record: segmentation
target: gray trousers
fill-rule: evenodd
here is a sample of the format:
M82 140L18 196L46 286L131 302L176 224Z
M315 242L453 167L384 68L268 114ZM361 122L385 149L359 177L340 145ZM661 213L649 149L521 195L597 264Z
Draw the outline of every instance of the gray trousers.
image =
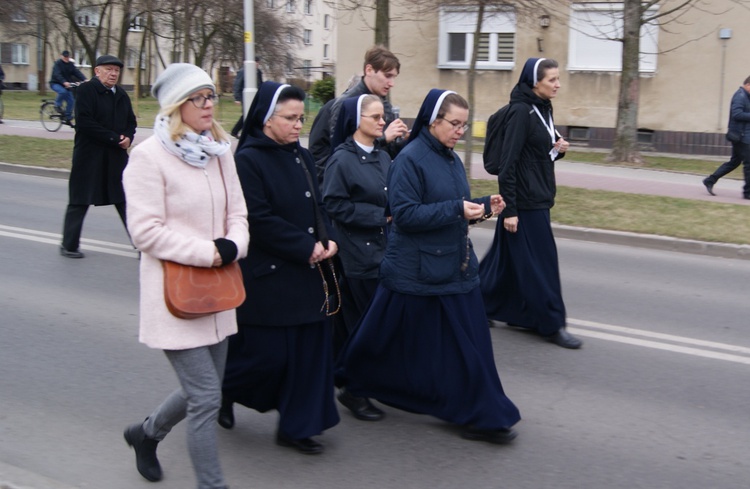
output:
M158 408L144 421L143 426L146 436L160 441L164 439L174 426L187 417L187 438L189 452L198 483L198 489L222 489L226 487L218 457L217 434L217 419L221 401L221 391L229 341L225 340L214 345L184 350L165 350L166 355L178 377L181 387L168 396Z

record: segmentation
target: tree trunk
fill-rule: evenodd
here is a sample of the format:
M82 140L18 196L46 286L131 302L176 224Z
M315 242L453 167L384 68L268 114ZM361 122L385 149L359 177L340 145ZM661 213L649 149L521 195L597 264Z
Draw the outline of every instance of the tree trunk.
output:
M389 0L376 0L376 13L375 36L375 44L384 46L384 47L389 48L389 23L390 19L389 8Z
M638 127L639 89L639 71L640 31L642 19L640 0L625 0L623 15L623 33L622 68L619 93L615 138L612 151L607 160L613 162L643 163L638 146L637 133Z
M474 33L471 58L469 69L467 75L467 100L469 107L469 128L464 135L465 143L464 165L467 176L467 178L471 178L471 172L473 149L473 120L475 100L476 64L478 55L479 43L485 8L485 0L480 0L478 5L477 22Z

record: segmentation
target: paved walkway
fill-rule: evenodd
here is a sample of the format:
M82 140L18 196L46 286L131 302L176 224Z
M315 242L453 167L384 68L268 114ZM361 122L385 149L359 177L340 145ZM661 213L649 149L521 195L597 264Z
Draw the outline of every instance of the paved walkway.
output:
M743 181L725 178L721 179L714 188L715 196L709 195L702 183L702 176L672 172L580 163L563 159L556 163L557 185L638 194L655 195L740 205L750 205L750 200L742 198ZM750 259L750 246L702 242L636 234L585 229L566 226L555 226L556 236L627 244L721 256ZM7 120L0 127L0 135L15 135L61 139L73 139L74 130L64 125L57 133L47 132L38 121L25 121ZM472 159L472 178L495 179L484 171L481 154L475 153ZM136 137L136 144L152 134L151 128L139 128ZM302 143L305 147L308 141L303 137ZM717 168L722 160L717 159Z

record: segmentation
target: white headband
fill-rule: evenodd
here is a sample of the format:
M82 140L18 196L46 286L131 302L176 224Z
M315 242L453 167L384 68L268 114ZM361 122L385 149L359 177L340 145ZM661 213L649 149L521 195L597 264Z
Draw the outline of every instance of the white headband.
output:
M450 94L455 94L456 92L449 90L447 90L441 94L438 99L434 108L430 119L428 124L432 124L436 119L440 108L446 96Z
M547 59L545 58L539 58L536 62L534 66L533 75L532 73L533 81L533 86L531 87L536 87L538 83L538 75L537 73L539 64L543 61Z
M291 86L287 84L281 84L277 89L272 99L270 106L266 115L263 120L263 125L270 119L274 112L276 104L282 90Z
M367 93L359 96L357 103L356 124L356 125L357 130L360 126L362 103L364 98L367 97Z

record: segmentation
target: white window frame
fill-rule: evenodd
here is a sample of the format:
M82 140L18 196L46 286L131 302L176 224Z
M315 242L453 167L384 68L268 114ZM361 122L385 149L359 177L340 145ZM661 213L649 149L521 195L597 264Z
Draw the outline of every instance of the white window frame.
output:
M75 17L76 22L78 26L85 27L95 27L99 26L100 22L100 13L97 9L90 7L83 7L76 12Z
M286 12L289 13L294 13L296 9L295 0L287 0L286 3Z
M306 59L304 61L303 59L302 73L305 78L310 78L310 77L312 73L311 69L312 65L312 60Z
M27 23L28 21L27 8L29 7L22 5L15 11L10 15L11 22L23 23Z
M305 4L304 5L304 14L307 15L312 15L313 13L313 0L304 0Z
M326 30L330 30L331 28L331 17L329 14L325 14L324 17L324 29Z
M135 64L136 60L138 57L138 50L133 48L127 50L126 67L130 69L135 69L136 65ZM145 69L146 67L145 56L144 52L140 57L140 69Z
M446 6L439 9L438 69L469 69L471 60L471 53L478 15L477 7ZM485 9L481 32L481 34L489 34L489 61L477 61L476 69L484 70L511 70L515 67L517 36L516 13L512 8L502 7ZM498 59L498 34L511 34L513 38L513 53L512 60L508 61ZM465 51L463 60L450 60L450 34L465 35Z
M290 29L287 33L286 38L286 42L289 44L293 44L294 42L294 36L295 38L293 31Z
M312 45L312 37L313 35L312 30L308 29L304 29L303 34L303 43L306 45Z
M276 8L275 0L266 0L266 7L270 9L272 9Z
M144 31L145 25L145 19L141 16L133 16L129 28L129 32L140 32Z
M29 45L21 43L12 43L11 46L11 64L16 65L29 65Z
M323 59L327 60L330 59L330 45L328 44L324 44L323 47Z
M86 50L82 48L76 48L73 53L75 61L75 65L78 67L91 67L92 65L89 59L88 61ZM97 55L98 57L98 52Z
M572 72L622 72L622 42L604 38L621 38L623 26L623 3L575 3L571 7L568 53L568 70ZM639 73L655 73L657 68L658 40L659 27L655 22L641 26L641 51L639 65ZM658 12L658 5L648 9L647 15L652 16Z

